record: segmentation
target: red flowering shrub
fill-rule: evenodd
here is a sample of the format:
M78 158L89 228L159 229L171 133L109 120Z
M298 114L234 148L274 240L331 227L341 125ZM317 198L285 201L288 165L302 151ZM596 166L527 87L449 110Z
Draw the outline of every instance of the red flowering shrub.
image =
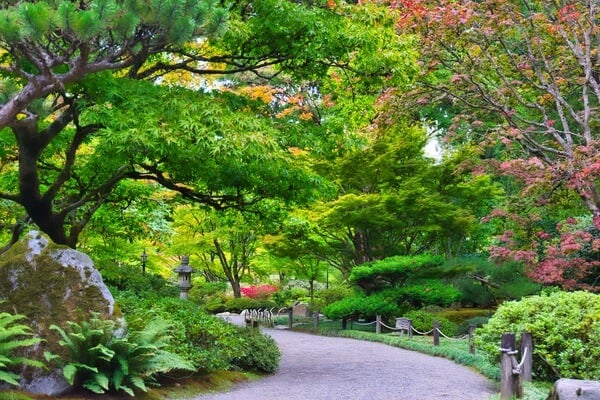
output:
M264 299L268 298L271 294L276 293L278 289L276 286L268 284L263 284L261 285L252 285L247 287L243 287L240 289L242 296L247 297L253 299Z

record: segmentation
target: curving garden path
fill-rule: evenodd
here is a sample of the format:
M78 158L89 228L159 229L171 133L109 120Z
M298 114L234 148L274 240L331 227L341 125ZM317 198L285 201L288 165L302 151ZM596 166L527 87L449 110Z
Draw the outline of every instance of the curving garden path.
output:
M383 399L388 400L485 400L495 393L491 382L475 372L448 360L376 343L344 338L326 337L278 329L264 329L265 333L274 338L279 345L282 355L280 366L276 373L258 381L239 384L227 393L203 395L193 400L340 400L344 399L361 400Z

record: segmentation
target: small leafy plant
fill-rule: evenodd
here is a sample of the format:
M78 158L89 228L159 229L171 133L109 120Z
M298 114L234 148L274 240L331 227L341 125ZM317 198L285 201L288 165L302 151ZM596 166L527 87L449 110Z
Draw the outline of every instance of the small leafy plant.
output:
M243 351L240 351L232 361L233 365L244 370L248 370L266 373L271 373L275 372L279 365L281 354L279 349L273 338L256 329L246 328L239 328L238 330L243 337L245 342Z
M54 325L50 328L59 333L62 338L59 344L67 349L69 354L65 362L61 356L46 353L46 358L55 362L62 367L64 376L70 384L76 388L84 388L95 393L101 394L111 390L122 391L134 397L134 390L147 391L146 383L150 382L155 383L155 375L173 370L195 370L192 366L182 358L164 349L169 342L168 325L164 320L155 319L139 331L131 331L122 336L115 335L117 326L114 321L101 319L96 316L79 324L70 321L66 330Z
M39 343L41 339L36 337L32 337L31 328L17 322L25 318L25 316L18 314L13 315L5 312L0 312L0 382L18 386L19 375L9 370L12 367L19 365L27 365L37 367L42 367L45 365L39 361L28 359L29 358L14 355L14 351L19 348L29 347Z

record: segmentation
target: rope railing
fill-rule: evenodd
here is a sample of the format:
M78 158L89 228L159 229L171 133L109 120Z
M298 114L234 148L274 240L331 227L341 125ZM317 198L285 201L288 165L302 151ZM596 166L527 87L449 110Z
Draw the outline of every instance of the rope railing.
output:
M367 326L372 325L377 323L377 321L373 321L368 323L363 323L355 321L353 321L353 325L354 324L362 326Z
M398 330L397 328L389 326L386 324L382 322L380 322L381 325L388 329L393 331Z
M433 328L427 331L421 331L413 327L411 319L405 318L396 318L396 326L391 326L382 321L381 316L377 316L376 320L368 323L362 323L351 321L351 324L356 324L362 326L376 324L376 333L381 333L381 329L382 327L393 332L399 332L402 334L407 333L409 338L412 338L413 333L422 336L433 336L433 344L438 347L440 336L446 339L455 341L468 340L469 342L469 351L474 354L475 350L473 339L473 327L470 327L468 334L452 337L446 334L440 329L438 321L434 321ZM342 323L342 329L346 329L344 323Z
M428 336L433 334L434 340L434 345L439 345L439 335L449 340L457 340L455 341L469 339L471 345L472 340L472 329L468 334L455 337L447 336L439 327L438 321L434 321L434 325L432 329L423 332L413 327L411 320L404 317L396 318L396 327L390 326L383 322L381 316L377 316L376 321L366 322L359 322L350 320L351 324L362 326L376 325L376 333L381 333L381 326L391 331L397 331L406 332L410 338L413 333L422 336ZM294 325L293 320L293 308L290 307L278 308L276 315L274 312L275 308L267 309L247 309L240 312L245 318L247 326L257 327L260 322L268 326L274 327L274 316L280 317L284 312L288 317L288 327L290 328ZM318 312L313 322L316 328L318 322ZM299 322L295 325L306 325L310 322ZM470 344L470 352L474 352L474 349ZM343 322L343 330L346 326Z
M469 338L469 335L467 334L455 337L450 337L445 334L438 328L437 330L441 336L442 335L445 338L451 340L463 340Z
M415 328L411 326L412 331L418 334L418 335L427 336L429 335L435 331L436 330L432 328L432 329L426 332L421 332L416 329Z

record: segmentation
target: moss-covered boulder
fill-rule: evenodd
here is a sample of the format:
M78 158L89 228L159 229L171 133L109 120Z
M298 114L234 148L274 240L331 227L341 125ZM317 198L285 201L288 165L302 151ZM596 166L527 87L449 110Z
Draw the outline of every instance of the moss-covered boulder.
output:
M59 337L57 333L49 328L53 323L65 329L67 320L78 322L89 319L92 313L98 313L101 317L112 318L114 310L114 299L91 260L87 255L67 247L54 244L45 236L35 231L30 233L7 252L0 256L0 309L25 315L28 323L36 334L45 341L26 353L29 358L44 360L43 354L45 350L57 354L63 354L64 349L58 345ZM22 380L21 385L26 390L51 396L60 394L69 388L60 373L52 368L46 370L29 368L21 371Z

